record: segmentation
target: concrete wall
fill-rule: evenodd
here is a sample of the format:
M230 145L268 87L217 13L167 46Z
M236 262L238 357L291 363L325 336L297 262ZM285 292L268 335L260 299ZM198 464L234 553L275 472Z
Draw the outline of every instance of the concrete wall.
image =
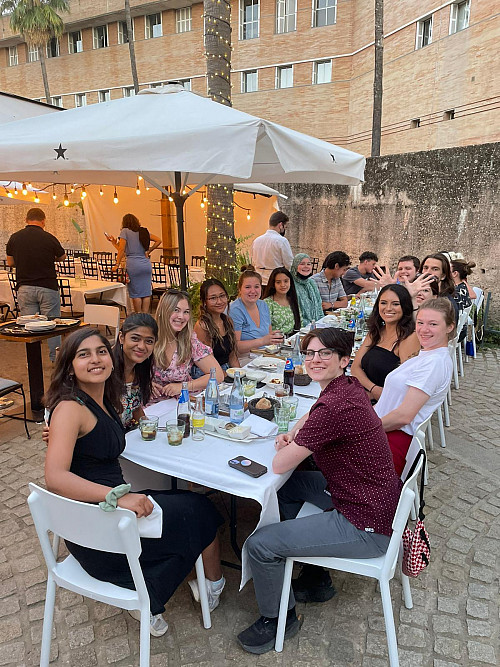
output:
M368 158L364 184L356 187L312 185L279 185L280 190L290 198L280 206L291 218L287 233L294 251L304 251L323 260L327 253L336 250L346 250L355 265L361 251L370 250L378 254L380 263L393 268L399 256L410 254L423 258L426 254L444 250L461 252L467 260L476 262L477 266L470 278L471 284L493 292L492 317L498 326L500 319L500 296L498 287L500 279L500 221L499 188L500 144L493 143L473 146Z

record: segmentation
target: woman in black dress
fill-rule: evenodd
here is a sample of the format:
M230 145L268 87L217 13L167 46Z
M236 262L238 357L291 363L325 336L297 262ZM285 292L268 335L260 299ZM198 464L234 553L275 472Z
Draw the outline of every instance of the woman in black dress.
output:
M121 383L113 368L110 343L98 331L86 328L70 334L63 344L57 360L52 382L46 397L46 404L50 412L50 434L45 467L46 486L50 491L72 499L90 503L102 502L110 490L124 482L118 458L125 447L124 429L118 414L122 407L120 399ZM162 636L169 626L161 615L168 600L193 567L198 556L203 553L210 607L216 607L225 582L220 569L219 547L216 532L222 520L210 501L203 495L180 491L140 493L128 493L118 500L118 505L135 512L138 517L150 515L153 506L146 494L151 494L163 509L163 531L160 539L142 538L141 566L150 598L151 621L150 628L152 636ZM133 582L125 555L95 551L67 542L68 549L91 576L133 589Z

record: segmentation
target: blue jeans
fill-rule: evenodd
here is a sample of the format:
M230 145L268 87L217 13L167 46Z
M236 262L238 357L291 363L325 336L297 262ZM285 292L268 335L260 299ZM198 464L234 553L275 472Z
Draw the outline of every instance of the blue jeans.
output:
M18 290L18 300L21 315L26 315L41 314L50 317L59 317L61 313L60 295L58 290L53 290L48 288L26 285L21 285ZM48 339L49 352L50 360L55 361L56 349L61 343L61 337L57 336Z

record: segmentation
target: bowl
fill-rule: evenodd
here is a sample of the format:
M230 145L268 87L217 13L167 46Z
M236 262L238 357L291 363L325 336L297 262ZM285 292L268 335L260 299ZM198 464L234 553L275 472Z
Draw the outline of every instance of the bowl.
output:
M245 369L241 368L229 368L224 372L230 377L234 379L234 375L236 371L240 371L240 378L241 378L245 377L246 373Z
M228 436L233 439L238 440L244 439L250 435L250 427L241 425L234 425L234 427L229 429L226 427L232 422L228 422L224 424L217 425L215 430L219 433L223 435Z
M248 403L248 408L249 412L265 419L269 421L273 421L274 417L274 409L275 405L279 405L279 401L274 398L266 397L271 403L271 407L267 409L260 409L256 407L256 403L263 397L256 397L258 398L251 399Z
M277 386L279 386L283 384L283 377L281 376L272 376L274 377L269 377L269 378L266 382L266 386L269 388L274 390Z
M246 373L246 378L257 381L257 382L261 382L266 379L267 373L263 371L253 370L250 369L245 371Z
M301 386L306 386L310 384L312 380L311 381L311 377L308 374L304 373L302 374L295 374L294 377L294 385Z

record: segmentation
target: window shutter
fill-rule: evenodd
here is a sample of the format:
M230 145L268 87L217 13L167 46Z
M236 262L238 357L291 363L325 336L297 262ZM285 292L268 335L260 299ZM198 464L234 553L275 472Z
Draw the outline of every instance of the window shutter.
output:
M457 29L456 24L457 26L457 5L452 3L451 8L450 15L449 34L453 34L455 33Z
M421 21L417 22L416 41L415 48L418 49L422 47L423 35L423 23L424 22Z

